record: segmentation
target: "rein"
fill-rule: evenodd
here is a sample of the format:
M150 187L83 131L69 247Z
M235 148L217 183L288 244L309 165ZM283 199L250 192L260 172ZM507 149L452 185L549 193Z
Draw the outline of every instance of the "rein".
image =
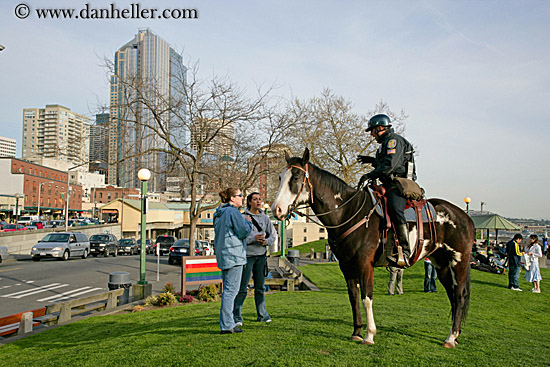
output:
M345 222L338 225L333 226L325 225L312 218L314 217L318 217L317 215L313 216L297 211L297 207L293 209L293 212L300 216L301 216L305 217L309 219L314 223L322 227L329 229L334 229L339 228L347 224L359 214L362 210L365 204L366 200L366 196L364 196L361 206L358 211ZM328 213L323 213L323 215L328 214L331 212L326 212ZM372 209L371 212L372 214Z
M328 226L323 224L318 221L313 219L313 217L307 214L299 212L296 204L300 195L303 191L306 184L307 183L310 189L310 193L311 203L314 203L313 189L312 185L310 181L309 168L306 162L305 169L301 167L294 165L289 166L288 168L296 168L304 172L304 179L301 186L300 190L292 204L289 207L289 214L287 220L293 212L300 216L306 217L316 224L320 226L328 229L332 229L339 228L347 224L361 212L364 206L366 201L365 196L360 208L356 213L345 222L338 225L332 226ZM321 214L314 216L317 217L329 214L341 208L355 198L359 191L359 189L354 195L343 204L337 208Z

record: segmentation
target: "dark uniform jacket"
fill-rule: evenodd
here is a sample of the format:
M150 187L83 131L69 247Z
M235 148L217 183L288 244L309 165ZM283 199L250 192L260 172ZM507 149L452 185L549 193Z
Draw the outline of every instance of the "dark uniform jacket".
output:
M510 240L506 245L508 260L508 266L513 267L520 267L521 265L521 257L523 254L518 243L513 240Z
M376 168L367 175L372 179L380 179L385 186L390 185L394 177L400 177L407 178L408 161L413 164L413 170L412 179L416 181L416 176L414 164L414 159L413 155L414 151L413 146L404 138L394 132L393 128L389 128L381 137L382 141L376 154L375 161L372 165Z

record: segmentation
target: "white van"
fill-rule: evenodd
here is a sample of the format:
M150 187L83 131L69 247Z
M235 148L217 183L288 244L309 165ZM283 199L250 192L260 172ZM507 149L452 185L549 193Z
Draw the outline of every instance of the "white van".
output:
M20 216L17 222L19 224L26 225L30 224L30 222L39 220L39 216L35 215L33 216Z

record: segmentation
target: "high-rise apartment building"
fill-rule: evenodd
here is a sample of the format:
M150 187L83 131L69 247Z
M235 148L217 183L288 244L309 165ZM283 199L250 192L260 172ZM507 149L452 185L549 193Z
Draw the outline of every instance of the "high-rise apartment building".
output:
M108 155L109 133L109 113L103 114L97 114L96 117L95 124L90 126L90 161L100 161L108 164Z
M235 140L234 137L234 122L229 122L224 124L221 120L209 120L207 121L197 121L191 125L190 132L190 145L191 149L196 151L198 148L198 143L206 141L208 138L208 134L212 135L213 131L217 131L216 135L206 147L205 152L220 157L224 156L229 157L233 156Z
M167 100L174 91L177 79L174 75L183 75L185 68L182 61L182 57L173 50L167 42L155 34L149 29L141 29L132 40L116 51L114 61L114 74L111 79L109 140L109 151L108 158L109 162L108 183L124 187L139 187L137 173L140 168L149 168L153 173L149 184L150 190L159 192L166 190L166 157L164 153L154 152L142 155L147 149L164 147L165 143L149 129L143 126L153 121L153 115L146 107L134 104L127 108L128 100L134 100L128 89L124 87L125 83L137 79L143 81L146 85L142 90L145 94L153 89L157 95ZM167 112L160 116L168 125L171 117Z
M14 139L0 136L0 157L15 157L16 155L16 140Z
M95 171L107 176L108 172L109 140L109 123L110 121L108 112L103 114L96 114L96 118L95 123L90 126L90 161L95 163L90 163L90 171ZM106 182L108 182L108 178L106 176Z
M73 112L69 108L59 105L46 105L45 108L24 108L23 113L22 156L23 159L38 163L42 163L43 159L50 159L68 162L72 164L76 165L89 161L89 148L90 122L89 118L83 115Z

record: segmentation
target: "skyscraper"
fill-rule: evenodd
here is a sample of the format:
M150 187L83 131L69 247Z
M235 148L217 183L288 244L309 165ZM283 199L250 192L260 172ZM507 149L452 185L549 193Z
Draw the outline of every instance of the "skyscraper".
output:
M79 164L89 161L89 145L90 123L89 117L73 112L69 108L58 105L46 105L45 108L27 108L23 110L23 131L22 158L39 164L43 163L43 159L52 159L56 161L60 161L71 162L71 164Z
M147 149L164 147L165 143L148 128L142 125L149 125L153 118L151 111L141 105L128 101L135 101L135 96L129 94L136 92L125 87L125 83L134 83L138 80L147 84L142 91L154 91L155 95L167 100L174 91L175 79L173 75L181 73L185 68L182 62L182 57L173 50L167 42L155 34L149 29L140 29L134 38L123 46L115 53L114 66L114 74L111 78L109 139L109 152L108 156L109 164L108 183L115 185L127 187L139 187L137 173L140 168L148 168L153 172L149 185L151 191L164 191L166 187L166 157L164 153L158 152L152 152L142 155ZM170 114L166 112L159 118L164 119L169 127Z

